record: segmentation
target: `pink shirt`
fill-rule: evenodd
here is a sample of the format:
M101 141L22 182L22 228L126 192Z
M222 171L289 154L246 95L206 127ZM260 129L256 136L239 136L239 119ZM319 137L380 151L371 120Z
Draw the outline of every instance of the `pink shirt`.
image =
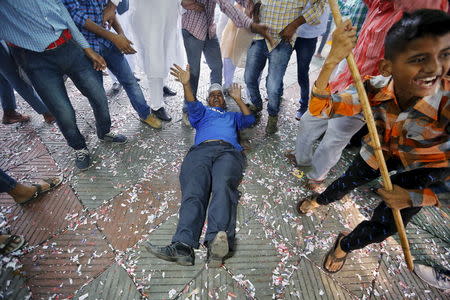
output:
M353 52L360 73L362 78L368 75L373 76L379 75L378 66L378 62L384 57L384 40L388 31L394 23L401 19L404 11L411 11L423 8L434 9L439 9L444 11L448 10L448 0L364 0L369 9L364 23L360 32L356 46ZM330 85L332 92L341 92L348 86L354 82L347 66L344 70Z

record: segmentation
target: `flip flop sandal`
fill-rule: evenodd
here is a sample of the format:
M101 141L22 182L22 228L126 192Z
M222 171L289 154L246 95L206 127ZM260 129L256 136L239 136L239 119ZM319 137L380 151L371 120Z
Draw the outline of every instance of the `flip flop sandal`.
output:
M349 253L346 253L345 257L339 258L335 257L334 253L338 245L342 239L342 238L346 236L345 234L341 232L338 236L335 243L332 248L328 251L325 257L323 264L323 268L326 272L331 273L336 273L340 271L344 265L347 257ZM335 271L331 271L326 268L326 262L327 262L330 257L334 263L340 263L342 262L341 266L336 270Z
M12 235L5 240L5 241L0 244L0 254L5 255L7 255L14 252L18 250L24 245L25 241L26 240L22 237L24 236L16 235ZM10 247L12 247L12 249L8 250L6 249ZM13 244L16 244L16 246L13 246ZM19 239L19 241L16 240Z
M317 208L314 208L305 213L301 209L301 207L305 201L309 201L314 200L317 198L318 194L315 194L300 200L297 203L296 210L299 215L304 215L315 210Z
M43 179L43 181L49 184L49 188L45 189L43 189L42 185L38 184L33 184L31 185L36 187L36 191L33 196L28 199L24 201L19 203L20 204L24 204L31 201L35 199L40 195L49 191L55 188L61 184L63 180L63 176L61 175L58 177L54 177Z

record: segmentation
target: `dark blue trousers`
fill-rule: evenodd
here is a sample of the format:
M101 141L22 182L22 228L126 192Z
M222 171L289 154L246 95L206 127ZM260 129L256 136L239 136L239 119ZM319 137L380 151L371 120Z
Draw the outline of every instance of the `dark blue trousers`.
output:
M233 250L236 224L236 213L239 196L238 187L242 178L245 165L245 156L228 143L218 141L199 144L191 148L183 161L179 178L181 187L182 197L179 213L179 220L176 232L171 242L182 242L195 248L199 248L199 240L206 217L207 217L207 228L205 242L207 243L213 240L218 231L226 231L228 238L229 246Z
M1 169L0 170L0 193L9 192L16 187L17 183L16 180L11 177L7 174Z

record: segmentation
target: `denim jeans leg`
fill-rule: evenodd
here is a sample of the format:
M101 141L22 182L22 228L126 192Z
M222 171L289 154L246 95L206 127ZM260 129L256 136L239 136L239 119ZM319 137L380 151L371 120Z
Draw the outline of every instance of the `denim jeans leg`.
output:
M294 48L296 52L297 60L297 73L298 83L300 87L301 93L300 103L301 105L301 109L305 112L308 105L309 95L309 69L312 58L316 48L317 38L305 38L297 37Z
M16 101L13 88L12 87L5 77L0 73L0 100L2 107L3 111L11 111L16 109Z
M269 63L268 74L266 81L266 86L269 100L268 105L268 114L271 116L277 116L279 112L279 109L281 101L281 97L283 93L283 80L287 67L290 58L293 50L291 44L287 42L281 41L276 48L271 51L268 56Z
M107 98L102 82L101 77L97 71L95 71L90 60L86 57L80 47L73 48L73 56L77 58L77 63L71 65L67 72L67 73L77 88L88 100L93 110L96 123L96 128L98 138L103 138L105 134L109 133L111 129L111 121Z
M194 97L196 97L200 72L201 55L204 48L205 42L200 40L196 38L190 33L184 29L182 31L185 48L187 56L188 63L190 66L190 82Z
M267 57L268 53L268 49L265 40L254 40L247 52L247 57L244 76L245 81L249 94L251 102L257 107L262 108L262 101L261 94L259 88L259 79L262 72L266 64Z
M222 73L223 65L220 46L219 42L217 37L209 39L207 38L204 44L203 53L205 57L207 63L211 71L210 76L210 83L217 83L222 84Z
M123 87L127 94L132 106L138 114L141 119L146 119L150 113L150 108L146 101L145 97L126 59L124 54L120 52L116 46L112 45L111 47L107 48L103 46L101 53L106 61L107 65L110 70L116 77L118 81Z
M1 169L0 170L0 193L7 193L9 192L16 187L17 184L16 180L11 177L7 174Z
M16 63L10 54L2 47L0 47L0 75L6 79L9 83L11 89L15 89L22 98L39 114L50 112L46 106L42 101L32 86L20 77L18 69ZM15 103L15 96L14 101ZM3 87L3 81L2 84Z
M72 65L80 67L89 62L82 59L87 59L79 46L73 42L67 42L66 44L52 50L41 52L35 52L23 49L14 49L13 53L17 61L25 71L39 95L55 118L58 126L66 139L69 146L76 150L86 148L85 139L81 134L77 126L75 112L70 102L63 79L63 76L66 65L72 63ZM77 56L73 56L74 52L69 50L74 47L78 48L83 57ZM81 76L82 80L89 80L88 76ZM88 66L92 69L92 64Z

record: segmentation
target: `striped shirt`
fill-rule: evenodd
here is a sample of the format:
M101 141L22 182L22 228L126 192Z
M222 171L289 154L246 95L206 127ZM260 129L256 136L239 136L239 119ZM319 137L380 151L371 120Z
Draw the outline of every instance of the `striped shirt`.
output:
M65 29L69 29L75 41L83 48L89 48L89 44L79 31L62 3L58 0L41 0L37 1L23 0L0 0L0 38L6 41L14 44L22 48L37 52L43 52L53 42L58 39Z
M94 1L90 0L62 0L65 6L69 12L73 20L78 27L80 31L84 36L91 46L96 52L100 52L101 44L108 48L113 44L109 41L84 28L84 26L87 20L88 19L100 26L102 25L103 10L109 0L98 0Z
M266 43L270 52L274 48L280 43L281 39L279 33L288 25L296 19L302 16L305 18L307 24L316 25L320 23L320 17L323 13L325 3L325 0L261 0L260 16L260 22L269 26L271 35L276 42L272 48L267 40ZM264 39L264 37L258 34L254 37L258 40ZM294 45L296 38L296 33L291 40L292 47ZM309 3L311 5L307 7Z
M363 0L348 0L344 1L342 0L338 0L338 4L340 8L342 16L350 19L353 26L356 26L356 32L359 33L364 22L367 14L368 9Z
M377 76L368 78L364 83L372 109L382 149L385 157L394 157L400 160L405 170L411 170L419 168L448 168L450 157L450 81L445 79L434 95L419 99L405 111L401 110L394 94L394 84L390 77ZM326 117L350 116L360 113L362 109L355 86L351 85L343 93L332 94L329 86L326 92L318 92L314 86L309 106L309 110L313 116ZM377 169L378 165L371 143L369 135L364 138L360 154L372 168ZM410 194L418 202L433 198L436 193L426 188L417 195ZM450 188L450 182L446 181L446 186Z
M182 28L186 30L196 38L203 41L208 37L211 38L216 36L216 27L214 21L214 13L217 2L221 10L224 13L232 20L237 27L249 28L253 21L227 0L197 0L198 3L204 4L205 8L205 11L200 12L192 10L185 10L182 16ZM245 7L247 0L237 0L236 2Z
M390 27L402 17L404 11L410 11L422 8L439 9L447 11L448 5L447 0L398 0L394 1L386 0L364 0L368 8L367 16L359 34L358 40L353 53L361 76L372 76L379 75L378 66L378 62L384 57L384 40ZM334 81L330 83L333 92L344 90L348 86L354 82L347 65L344 70Z

